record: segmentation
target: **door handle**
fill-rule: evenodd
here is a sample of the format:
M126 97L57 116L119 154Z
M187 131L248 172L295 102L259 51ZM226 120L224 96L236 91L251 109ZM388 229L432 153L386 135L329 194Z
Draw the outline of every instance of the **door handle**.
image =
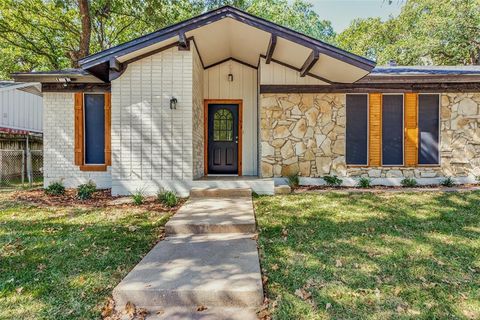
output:
M236 144L238 144L238 136L236 136L235 141Z

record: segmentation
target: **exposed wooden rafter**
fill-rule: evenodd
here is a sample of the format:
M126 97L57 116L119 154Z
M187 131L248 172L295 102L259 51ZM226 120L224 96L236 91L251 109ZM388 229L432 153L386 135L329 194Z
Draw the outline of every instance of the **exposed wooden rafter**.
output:
M266 54L266 64L268 64L271 62L274 52L277 42L277 36L273 34L272 33L270 40Z
M305 77L309 72L316 62L318 61L319 57L319 52L315 50L314 49L306 60L302 67L300 71L300 75L301 77Z
M188 51L190 50L189 39L188 39L183 31L180 31L178 37L178 46L179 50Z

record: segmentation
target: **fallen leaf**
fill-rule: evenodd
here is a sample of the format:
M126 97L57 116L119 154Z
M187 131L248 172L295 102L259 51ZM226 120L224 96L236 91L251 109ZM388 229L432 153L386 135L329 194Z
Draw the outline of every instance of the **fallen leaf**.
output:
M339 258L338 260L337 258L335 266L339 268L343 266L342 262Z
M19 294L21 294L24 288L22 287L18 287L20 288L16 288L16 292Z
M254 234L251 238L253 240L257 241L258 239L258 234Z
M279 268L278 264L273 264L271 267L272 270L275 271L279 269Z
M135 226L128 226L128 230L131 232L133 232L137 230L138 228Z
M125 306L125 310L124 311L128 316L133 317L135 314L135 306L132 302L128 301Z
M136 311L136 316L141 319L145 319L146 317L149 313L147 309L143 308L138 308Z
M104 318L111 316L113 313L115 304L113 299L109 297L103 308L101 314L103 319Z
M331 303L327 303L325 309L328 310L332 307Z
M165 311L163 309L159 309L156 313L158 315L162 315Z
M201 312L206 310L209 308L205 307L207 306L201 305L197 307L197 311Z
M46 265L42 263L38 265L37 266L37 270L42 271L46 268Z
M311 298L311 293L302 288L301 289L297 289L295 292L295 296L296 295L302 299L305 300L307 300Z
M268 281L268 277L264 275L262 277L262 281L263 285L267 285L266 284Z

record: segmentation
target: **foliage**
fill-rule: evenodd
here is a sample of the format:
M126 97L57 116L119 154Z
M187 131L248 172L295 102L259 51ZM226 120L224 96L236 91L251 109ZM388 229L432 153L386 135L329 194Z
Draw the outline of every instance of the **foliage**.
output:
M7 197L4 192L0 196L0 281L0 319L51 319L59 320L82 319L101 319L101 311L106 299L111 296L112 290L156 243L163 227L170 215L147 211L132 210L128 208L85 208L58 206L38 207L29 203L15 201L12 196Z
M286 0L212 1L188 0L147 0L143 1L121 0L71 0L61 1L39 0L2 0L0 4L0 66L0 78L9 78L10 73L21 71L62 69L77 66L77 60L89 54L101 51L172 24L189 18L207 10L226 4L232 4L251 13L303 32L314 37L326 40L334 36L330 22L321 20L313 10L311 4L302 0L297 0L292 3ZM79 4L88 4L86 14L81 14Z
M478 0L414 0L406 1L398 17L392 17L383 22L378 18L357 19L353 21L350 26L336 37L336 43L341 47L354 53L374 59L381 65L386 64L391 60L396 60L399 65L447 65L480 64L480 4Z
M453 187L455 183L454 182L453 178L451 177L447 177L441 182L442 186L449 187Z
M142 205L144 202L145 198L144 191L141 189L137 189L132 195L133 203L136 205Z
M175 207L178 203L178 198L174 192L172 191L162 191L157 194L157 198L160 202L169 207Z
M96 190L96 184L92 181L90 180L88 183L79 185L77 188L77 198L81 200L86 200L91 198L93 194Z
M417 186L417 182L416 179L412 178L405 178L401 180L401 185L404 187L415 187Z
M371 188L371 179L367 177L363 177L359 179L358 183L358 187L363 188Z
M45 187L45 193L48 195L55 195L55 196L59 195L63 195L65 192L65 188L62 182L60 181L54 181L56 182L52 182L46 189Z
M339 178L335 175L333 176L324 176L323 179L326 183L329 186L333 187L337 187L341 185L343 181L343 180Z
M297 173L294 174L287 177L287 182L289 186L293 189L298 187L300 183L299 180L299 174Z
M479 319L480 243L478 228L480 224L480 191L460 193L368 193L342 194L331 192L319 194L298 194L275 197L264 196L254 200L259 233L259 247L263 274L268 280L264 285L270 302L271 319Z

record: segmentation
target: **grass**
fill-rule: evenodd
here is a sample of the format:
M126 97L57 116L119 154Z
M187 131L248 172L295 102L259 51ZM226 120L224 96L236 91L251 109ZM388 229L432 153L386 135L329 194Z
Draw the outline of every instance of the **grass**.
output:
M149 250L158 240L161 235L163 226L169 218L168 214L125 208L120 209L110 208L38 207L12 200L11 193L2 192L0 196L0 319L98 319L106 299L114 287Z
M480 192L455 193L343 194L333 192L322 194L303 194L255 198L255 204L260 234L259 240L262 268L267 278L266 287L273 319L480 319Z

